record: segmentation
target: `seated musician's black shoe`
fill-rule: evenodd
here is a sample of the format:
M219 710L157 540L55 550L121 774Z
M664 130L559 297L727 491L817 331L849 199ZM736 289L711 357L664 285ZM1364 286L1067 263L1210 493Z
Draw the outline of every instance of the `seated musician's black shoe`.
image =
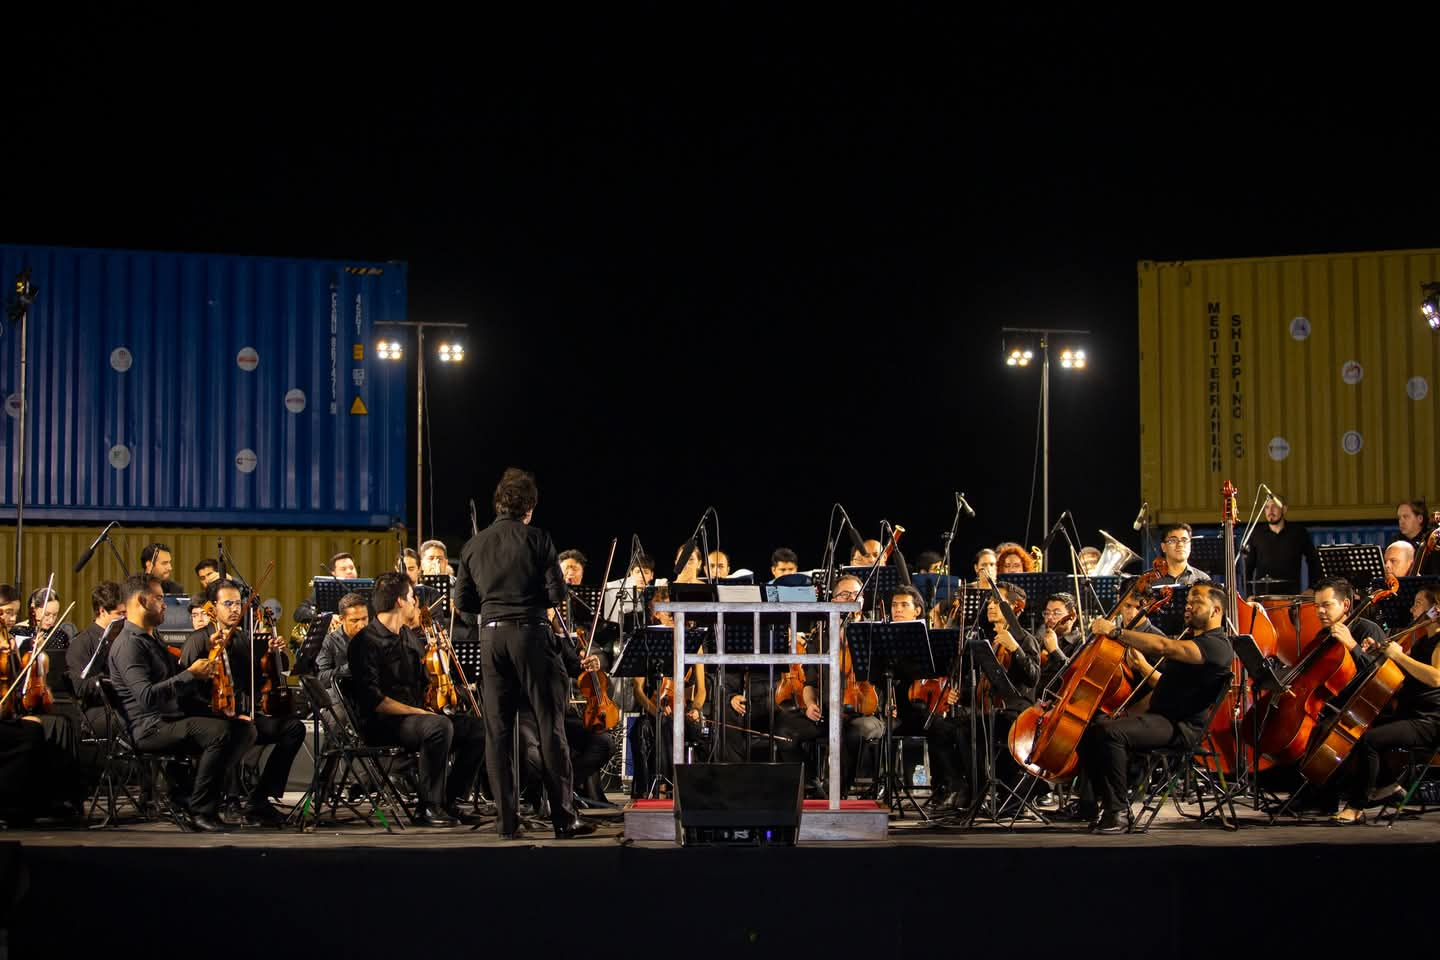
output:
M517 826L513 831L498 833L498 839L502 841L513 841L528 840L529 836L526 830L523 826ZM471 829L480 829L478 825Z
M594 834L597 829L596 825L583 819L578 819L571 825L565 828L555 827L555 839L574 839Z
M445 828L457 826L461 823L442 810L438 811L423 809L417 809L413 822L417 826L435 828Z
M1125 827L1121 824L1119 814L1114 811L1107 810L1094 825L1093 832L1098 834L1111 835L1120 834L1125 831Z
M468 813L463 810L458 803L452 803L445 808L445 813L460 824L473 827L482 823L488 819L473 813Z
M943 809L951 805L951 800L952 794L949 794L943 789L937 787L923 805L923 808L927 810L934 810Z
M211 814L192 812L188 818L189 827L197 832L223 832L228 828Z
M250 825L269 826L280 827L284 822L284 817L267 798L259 798L246 806L244 813L244 821Z

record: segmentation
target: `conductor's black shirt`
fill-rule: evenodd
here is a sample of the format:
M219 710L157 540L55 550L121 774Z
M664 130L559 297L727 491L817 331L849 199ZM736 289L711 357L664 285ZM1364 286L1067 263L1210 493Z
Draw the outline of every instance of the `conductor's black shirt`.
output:
M456 584L459 610L477 615L481 625L496 620L531 622L542 621L547 608L563 601L566 591L553 541L547 532L514 518L501 517L473 537L462 550Z

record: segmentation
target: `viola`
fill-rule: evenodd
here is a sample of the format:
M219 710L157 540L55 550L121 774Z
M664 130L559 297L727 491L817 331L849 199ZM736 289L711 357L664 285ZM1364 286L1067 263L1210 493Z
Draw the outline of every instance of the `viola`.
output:
M1242 742L1255 743L1256 724L1259 725L1258 753L1279 764L1290 764L1301 760L1320 719L1321 710L1329 700L1344 689L1357 674L1356 662L1328 627L1307 646L1308 651L1292 672L1285 690L1277 696L1267 690L1246 713L1242 721ZM1398 579L1387 574L1385 587L1377 591L1351 611L1346 622L1351 623L1373 604L1398 592Z
M610 678L604 670L583 671L577 679L577 687L585 702L582 721L586 729L595 733L603 733L619 725L620 709L609 696ZM598 629L601 610L597 605L586 642L584 660L592 654L594 637ZM608 582L618 540L614 537L601 583Z
M260 695L260 708L262 713L273 717L288 716L294 711L294 698L286 676L286 655L284 651L271 649L270 642L275 636L272 615L262 606L259 613L261 628L256 632L254 643L265 643L265 652L261 660L260 667L263 679Z
M797 662L790 665L787 671L778 684L775 700L777 706L792 702L798 708L803 707L803 690L805 686L805 677L803 667ZM807 654L808 638L801 632L796 638L794 652L799 655Z
M1023 711L1012 726L1008 736L1008 745L1013 758L1032 775L1053 781L1069 776L1077 766L1079 741L1092 719L1107 704L1117 710L1131 692L1122 675L1126 646L1108 637L1093 634L1061 674L1060 693L1053 704L1038 703ZM1132 581L1105 619L1113 620L1132 593L1145 591L1166 572L1165 558L1156 558L1153 568Z
M49 668L49 655L42 651L37 654L33 652L38 645L38 637L32 643L32 651L25 654L22 663L22 671L28 669L21 699L22 709L29 714L46 712L54 704L53 695L46 680Z
M236 717L236 698L233 680L227 667L227 659L225 655L230 638L217 627L215 634L211 638L211 644L207 659L213 663L214 667L210 676L211 686L211 707L214 712L224 717ZM206 609L213 622L217 622L212 603L206 603Z
M13 719L16 714L15 705L11 689L15 683L14 654L11 636L3 624L0 624L0 685L4 691L4 699L0 703L0 719Z
M441 646L438 631L434 626L428 607L421 606L421 626L427 637L423 663L428 682L425 697L425 708L438 713L453 710L459 703L458 693L450 676L449 657Z
M1335 710L1316 726L1308 741L1309 745L1297 769L1310 784L1323 785L1343 765L1358 741L1398 692L1406 677L1405 671L1384 655L1384 649L1394 644L1407 653L1415 640L1440 634L1440 621L1435 621L1422 614L1421 621L1390 637L1352 693L1341 703L1332 705Z
M879 711L878 692L874 684L868 681L857 681L847 642L842 646L841 657L841 670L844 681L842 697L844 707L862 716L875 716Z

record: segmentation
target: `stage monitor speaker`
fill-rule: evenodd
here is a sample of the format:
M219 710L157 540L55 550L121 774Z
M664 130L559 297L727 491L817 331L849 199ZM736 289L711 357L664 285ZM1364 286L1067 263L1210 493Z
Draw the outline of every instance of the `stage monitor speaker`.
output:
M799 763L721 763L680 765L676 767L676 798L675 809L677 842L684 846L713 845L765 846L770 845L795 845L798 836L803 800L803 765Z

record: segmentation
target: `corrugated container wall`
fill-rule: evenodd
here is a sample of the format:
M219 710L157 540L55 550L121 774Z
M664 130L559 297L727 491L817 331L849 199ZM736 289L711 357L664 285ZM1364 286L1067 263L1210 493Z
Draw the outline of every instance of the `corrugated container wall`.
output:
M1262 480L1288 500L1295 519L1331 521L1394 518L1396 505L1415 496L1440 496L1440 477L1435 450L1440 339L1420 317L1421 283L1440 279L1440 249L1260 259L1139 264L1142 494L1162 520L1218 520L1222 481L1232 479L1239 488L1243 513Z
M58 521L386 527L405 514L405 365L373 361L374 322L406 318L406 266L398 263L357 263L0 245L0 272L7 282L28 265L38 294L28 325L27 519ZM7 398L0 508L13 508L19 349L18 329L7 323L0 339L0 389Z
M158 527L129 527L112 531L113 540L130 572L139 572L139 554L151 542L162 542L173 549L173 579L192 595L199 595L199 585L193 569L198 560L216 557L217 537L223 538L226 551L246 581L257 584L271 559L276 563L275 571L260 590L262 597L279 599L284 609L282 629L289 630L296 605L308 595L311 581L335 553L348 552L354 556L361 576L370 577L393 568L397 552L397 540L386 531L350 531L290 529L262 531L238 529L199 530ZM92 619L89 593L101 580L123 580L125 572L104 543L80 574L73 573L73 565L96 536L91 528L27 525L23 576L26 592L44 587L51 572L55 574L55 590L65 603L77 602L70 622L82 627ZM14 525L0 528L0 558L14 556Z

